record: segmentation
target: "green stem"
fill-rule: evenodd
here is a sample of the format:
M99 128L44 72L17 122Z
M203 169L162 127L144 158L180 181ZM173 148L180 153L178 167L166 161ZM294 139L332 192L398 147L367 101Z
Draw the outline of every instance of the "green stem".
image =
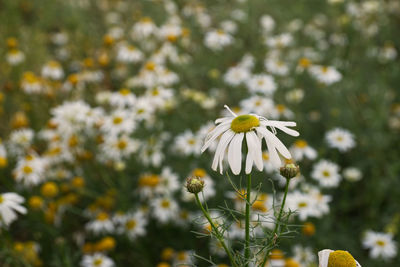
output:
M266 262L268 259L270 251L271 251L275 244L277 240L275 237L277 234L279 228L279 234L280 232L280 223L284 207L286 200L287 194L288 192L290 179L286 179L286 182L285 191L282 203L280 209L279 213L272 236L273 240L274 240L272 246L266 251L262 264L259 266L265 266Z
M246 196L246 200L245 229L245 248L244 252L245 262L245 266L247 267L249 266L250 252L250 208L251 202L250 204L251 198L250 200L251 192L251 174L248 175L247 187Z
M237 267L236 263L234 262L233 257L230 250L228 248L224 241L223 236L213 222L208 212L203 206L200 200L199 199L197 192L195 195L195 199L198 206L199 206L203 213L206 218L210 224L212 229L214 232L216 237L223 247L229 258L232 265L236 267Z

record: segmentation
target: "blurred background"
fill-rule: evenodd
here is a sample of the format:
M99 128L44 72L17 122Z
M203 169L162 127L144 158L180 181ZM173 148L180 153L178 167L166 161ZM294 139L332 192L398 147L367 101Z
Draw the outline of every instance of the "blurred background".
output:
M229 261L217 241L199 235L208 231L191 196L184 187L186 178L192 176L202 177L206 185L203 198L211 209L223 206L242 209L244 201L236 196L226 176L211 170L213 152L199 153L205 138L217 118L229 116L225 104L238 114L256 113L271 120L296 121L300 136L295 138L278 131L277 135L290 150L294 161L300 166L301 174L292 180L286 208L296 212L289 222L293 231L288 238L282 240L276 254L284 266L318 267L317 252L325 248L347 250L364 266L400 266L398 251L400 219L400 138L400 68L398 51L400 46L400 2L396 0L306 0L238 0L232 1L128 0L0 0L0 237L0 266L225 266ZM274 199L279 200L284 184L269 160L268 150L264 148L264 172L254 171L254 185L261 184L252 212L273 217ZM241 225L227 214L217 211L215 216L231 222L227 233L234 244L243 240ZM214 265L196 257L212 258ZM230 177L239 186L242 177ZM264 223L261 227L267 233L271 226ZM279 266L269 261L267 266Z

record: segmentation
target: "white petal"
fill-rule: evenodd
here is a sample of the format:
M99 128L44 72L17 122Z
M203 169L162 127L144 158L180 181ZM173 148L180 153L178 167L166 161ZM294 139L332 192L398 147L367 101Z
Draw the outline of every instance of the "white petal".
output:
M261 127L257 127L256 130L262 134L266 140L269 140L273 145L285 158L290 159L291 157L291 155L289 151L281 141L273 134L265 128Z
M250 153L247 153L246 161L245 170L246 174L249 174L251 171L253 163L253 161L252 157Z
M298 132L295 130L288 128L287 127L287 126L292 127L296 126L296 122L286 121L275 121L267 120L265 124L267 126L271 126L277 128L286 133L293 136L299 136L299 132Z
M233 174L237 175L239 174L241 170L242 160L242 145L244 134L245 133L240 133L235 135L231 142L229 146L228 153L228 161Z
M275 148L270 141L266 139L266 142L270 159L271 164L276 168L279 168L281 165L281 161L279 156Z
M318 252L319 262L319 267L326 267L328 266L329 256L331 252L333 252L334 251L329 249L325 249L323 250Z
M262 171L263 167L262 153L261 148L261 142L259 138L255 133L256 132L253 131L246 133L246 139L248 147L248 153L250 153L253 159L258 170Z
M222 135L217 147L212 165L212 169L216 171L217 169L218 164L221 158L223 159L226 147L234 135L235 134L233 131L229 130ZM222 174L222 168L220 171L221 171Z
M219 125L212 131L212 135L210 138L206 138L206 142L205 143L201 149L201 153L202 153L211 145L213 141L219 137L219 136L230 128L230 125Z

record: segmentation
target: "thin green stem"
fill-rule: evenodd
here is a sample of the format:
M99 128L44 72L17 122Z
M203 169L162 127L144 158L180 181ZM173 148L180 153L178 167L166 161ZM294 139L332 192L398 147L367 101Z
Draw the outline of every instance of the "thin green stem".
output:
M210 224L211 227L214 232L216 237L221 244L228 256L232 265L236 267L238 267L237 266L233 259L231 252L227 246L224 240L223 236L215 225L210 216L208 212L203 206L200 200L199 199L197 192L195 195L195 199L197 204L200 208L206 218Z
M286 183L284 195L282 203L280 209L279 213L272 236L273 240L273 244L272 245L266 252L262 263L260 266L265 266L267 259L268 261L269 254L276 242L278 237L276 237L278 231L279 229L279 233L281 232L280 225L282 215L289 187L290 179L286 179Z
M251 174L249 174L248 177L247 186L246 197L245 226L245 245L244 252L245 262L245 266L247 267L249 266L250 252L250 212L251 198L250 200L251 194Z

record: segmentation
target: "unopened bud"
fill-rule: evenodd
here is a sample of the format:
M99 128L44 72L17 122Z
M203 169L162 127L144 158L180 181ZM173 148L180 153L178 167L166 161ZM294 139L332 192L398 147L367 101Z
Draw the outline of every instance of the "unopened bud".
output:
M202 191L204 187L204 182L201 178L197 177L189 177L187 180L186 187L188 191L189 192L195 194L196 194Z
M288 179L290 179L294 177L298 174L300 170L299 166L293 163L290 163L280 168L280 174L284 177Z

